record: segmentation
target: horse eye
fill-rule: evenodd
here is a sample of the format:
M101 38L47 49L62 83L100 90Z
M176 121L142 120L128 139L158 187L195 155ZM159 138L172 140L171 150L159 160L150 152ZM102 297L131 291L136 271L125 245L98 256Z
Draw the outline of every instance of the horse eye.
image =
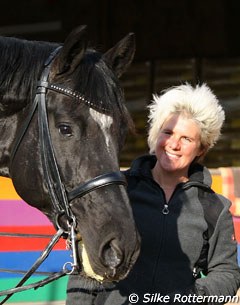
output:
M62 124L58 126L59 133L62 135L66 137L71 137L73 135L71 126L64 124Z

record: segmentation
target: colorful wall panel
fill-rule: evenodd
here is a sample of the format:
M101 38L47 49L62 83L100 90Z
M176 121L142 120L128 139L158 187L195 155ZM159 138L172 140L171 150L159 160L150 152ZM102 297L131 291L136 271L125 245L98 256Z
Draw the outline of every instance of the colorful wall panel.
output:
M10 179L0 177L0 232L39 234L53 235L56 231L46 216L36 209L26 204L16 193ZM42 238L10 237L0 236L0 269L27 270L32 266L35 261L48 244L51 238ZM56 281L36 290L32 289L25 292L18 293L9 299L8 303L15 302L40 302L66 300L66 292L67 276ZM51 272L57 272L61 270L64 263L72 260L70 256L70 252L66 250L65 242L62 238L56 245L44 263L39 267L38 271ZM22 279L22 274L0 272L0 291L13 287ZM44 278L44 276L34 275L26 283L31 283ZM1 301L4 297L0 297Z
M0 232L39 234L44 234L51 235L55 233L55 229L47 218L40 212L36 209L26 204L16 193L10 179L0 177ZM28 270L46 247L50 239L48 238L30 238L4 237L0 236L0 268L19 270ZM7 303L20 302L26 303L56 301L62 301L66 299L66 294L67 276L36 290L32 289L25 292L15 294ZM70 252L65 250L65 241L61 239L54 248L54 249L38 271L51 272L56 272L60 271L64 263L71 260L70 256ZM20 280L22 275L11 273L0 273L0 291L14 287ZM238 242L238 258L240 263L240 217L233 216L236 238ZM222 194L222 179L221 175L213 175L213 189L217 192ZM34 275L25 284L37 281L45 277L39 276ZM4 298L0 296L0 301Z
M233 220L235 232L235 236L238 243L240 244L240 213L237 211L240 211L240 200L239 195L240 189L239 185L240 181L240 168L222 168L219 170L217 170L218 174L212 174L212 187L215 192L221 194L226 197L232 202L232 206L230 210L233 216ZM234 173L235 175L232 174Z

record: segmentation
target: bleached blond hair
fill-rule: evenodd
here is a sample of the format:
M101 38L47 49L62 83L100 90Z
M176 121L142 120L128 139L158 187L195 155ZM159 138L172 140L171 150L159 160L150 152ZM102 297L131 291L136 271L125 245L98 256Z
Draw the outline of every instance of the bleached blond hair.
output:
M149 124L148 142L150 153L154 153L160 130L168 117L174 114L179 114L192 119L197 123L201 131L201 142L202 146L206 151L214 146L220 136L223 123L225 119L225 113L217 98L211 90L206 84L198 85L194 87L187 83L182 85L165 90L162 95L153 95L153 102L148 106L149 110L148 120Z

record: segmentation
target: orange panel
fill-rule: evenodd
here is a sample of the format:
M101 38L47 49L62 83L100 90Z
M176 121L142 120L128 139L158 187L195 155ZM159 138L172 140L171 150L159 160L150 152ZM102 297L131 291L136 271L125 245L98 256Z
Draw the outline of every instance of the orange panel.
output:
M16 192L12 183L12 180L8 178L2 177L0 177L0 199L2 200L6 199L7 200L12 199L16 200L20 200L20 198L18 194Z
M213 180L212 184L212 188L216 193L221 194L222 194L222 177L219 175L212 175L212 180Z
M20 198L16 192L12 183L11 179L3 177L0 177L0 199L20 199ZM213 190L217 193L222 193L222 177L219 175L212 175L213 182L212 186Z

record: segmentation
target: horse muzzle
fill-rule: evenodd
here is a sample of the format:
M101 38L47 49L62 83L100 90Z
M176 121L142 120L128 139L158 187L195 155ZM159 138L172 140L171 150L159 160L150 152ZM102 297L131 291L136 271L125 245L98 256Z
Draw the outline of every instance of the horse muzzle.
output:
M118 246L117 241L113 239L101 246L99 253L99 259L97 263L95 259L93 264L91 263L85 245L83 244L80 245L81 257L83 272L86 276L96 280L99 282L108 282L119 281L125 278L131 269L137 258L139 254L139 246L137 245L132 254L129 258L127 263L126 260L126 256L122 250Z

